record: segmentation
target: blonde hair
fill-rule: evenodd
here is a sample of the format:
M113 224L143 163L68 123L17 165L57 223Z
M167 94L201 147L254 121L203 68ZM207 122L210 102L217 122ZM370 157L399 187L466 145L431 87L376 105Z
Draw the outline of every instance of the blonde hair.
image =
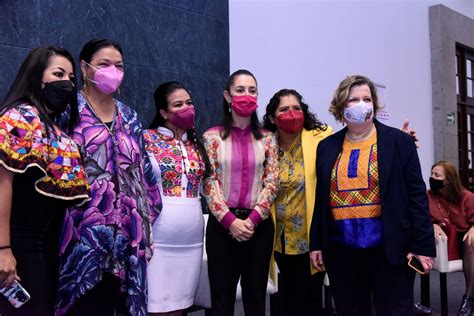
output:
M374 118L376 114L382 107L379 102L378 96L376 92L375 84L368 78L364 76L360 75L353 75L347 77L340 83L338 87L335 91L329 108L329 112L334 116L337 121L343 122L343 116L345 107L350 94L350 90L355 86L368 85L371 93L372 98L372 102L374 106Z

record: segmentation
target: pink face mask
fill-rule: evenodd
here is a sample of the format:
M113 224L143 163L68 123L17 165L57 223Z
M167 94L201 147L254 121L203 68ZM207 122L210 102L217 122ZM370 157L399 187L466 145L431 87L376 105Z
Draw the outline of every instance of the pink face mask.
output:
M195 107L191 105L183 109L181 109L173 113L169 119L169 121L175 125L178 128L182 130L186 130L190 129L194 127L195 111Z
M231 106L233 110L234 110L236 114L242 117L248 117L254 113L258 106L256 97L248 95L243 95L239 96L233 96L232 98L232 102Z
M89 81L93 82L99 90L106 94L111 94L116 92L122 81L123 77L123 72L119 70L113 65L99 69L89 64L87 64L96 69L94 76L94 80L89 79Z

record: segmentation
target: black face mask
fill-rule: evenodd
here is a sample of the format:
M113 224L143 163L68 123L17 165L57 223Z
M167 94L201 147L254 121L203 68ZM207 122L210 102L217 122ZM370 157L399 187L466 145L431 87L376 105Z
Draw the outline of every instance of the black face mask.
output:
M60 114L64 111L74 95L74 87L71 81L67 80L59 80L61 81L56 81L44 83L44 88L42 89L44 100L48 109L54 112L54 114Z
M444 181L442 180L436 179L432 177L430 177L429 180L429 182L431 190L435 191L439 191L440 189L444 188Z

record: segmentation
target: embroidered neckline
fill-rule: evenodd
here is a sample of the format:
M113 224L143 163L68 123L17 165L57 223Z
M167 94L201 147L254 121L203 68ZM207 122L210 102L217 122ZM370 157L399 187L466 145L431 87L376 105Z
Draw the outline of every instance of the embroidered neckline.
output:
M159 126L156 130L157 133L160 137L161 138L167 141L172 140L178 140L176 139L175 138L175 133L170 129L164 126ZM181 138L182 143L183 142L187 142L188 140L187 134L188 133L184 132Z

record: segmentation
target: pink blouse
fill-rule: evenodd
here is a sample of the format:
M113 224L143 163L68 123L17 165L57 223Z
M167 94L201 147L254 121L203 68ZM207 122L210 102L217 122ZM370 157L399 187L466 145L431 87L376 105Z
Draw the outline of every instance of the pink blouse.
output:
M205 180L204 194L211 212L222 225L228 229L236 217L230 212L228 208L237 208L254 209L248 217L256 224L268 217L270 206L277 194L279 170L278 166L278 147L275 136L271 132L262 130L263 137L259 140L255 139L249 127L244 129L233 127L230 135L224 141L220 136L223 131L223 126L217 126L206 131L203 136L205 146L212 168L212 176Z

